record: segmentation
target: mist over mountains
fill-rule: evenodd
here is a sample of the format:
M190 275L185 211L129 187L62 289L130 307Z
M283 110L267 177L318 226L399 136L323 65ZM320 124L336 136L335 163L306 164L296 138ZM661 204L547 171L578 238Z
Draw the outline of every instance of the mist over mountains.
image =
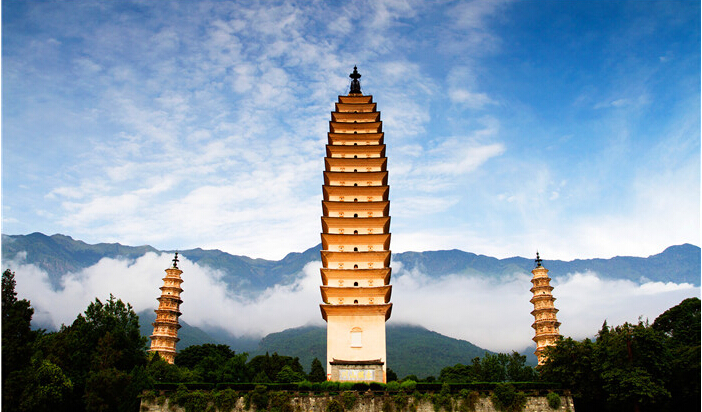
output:
M393 314L387 325L413 325L496 352L522 351L531 346L533 334L530 297L532 258L515 257L500 259L457 250L397 253L392 256ZM241 344L249 350L265 336L294 328L324 326L319 310L320 258L318 245L301 253L291 253L278 261L236 256L217 250L190 249L180 251L184 288L181 320L220 342ZM150 246L129 246L103 243L91 245L64 235L47 236L39 232L26 235L2 235L2 264L16 272L18 295L32 301L35 325L55 330L63 323L69 323L96 298L107 299L110 293L132 304L138 313L155 309L164 271L170 265L173 251L160 251ZM654 256L575 260L569 262L545 259L544 266L550 270L562 335L579 338L595 335L605 318L610 324L636 321L641 317L651 319L688 297L700 295L700 247L686 244L670 247Z
M62 277L68 273L76 272L96 264L103 258L115 258L134 259L148 252L161 253L171 253L175 251L161 251L149 246L127 246L116 243L102 243L91 245L61 234L49 236L36 232L28 235L2 235L2 260L6 261L15 259L19 253L26 252L25 262L36 266L47 272L53 287L58 288ZM700 248L690 244L669 247L660 253L646 258L638 257L616 257L609 259L581 259L570 261L550 260L544 255L544 264L550 271L552 277L574 273L595 272L608 279L628 280L639 283L650 281L684 283L700 286ZM222 272L225 283L238 290L250 292L257 292L279 284L286 285L295 281L306 264L320 259L321 243L301 253L293 252L278 261L251 258L246 256L234 255L218 250L204 250L199 248L179 251L180 255L193 262ZM454 249L450 250L395 253L392 257L393 263L400 263L406 271L416 270L434 277L449 275L473 275L491 278L503 278L518 273L529 273L534 266L533 258L514 257L501 259Z

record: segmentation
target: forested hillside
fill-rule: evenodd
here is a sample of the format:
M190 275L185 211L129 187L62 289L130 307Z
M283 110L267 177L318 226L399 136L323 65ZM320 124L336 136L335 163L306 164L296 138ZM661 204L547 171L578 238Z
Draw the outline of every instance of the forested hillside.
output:
M387 365L400 377L415 375L420 377L437 376L444 366L459 363L467 363L476 357L480 357L490 352L463 340L451 338L418 326L402 325L395 325L389 324L386 330L387 354ZM303 365L309 365L313 358L326 359L326 331L324 327L308 327L290 329L277 333L270 334L262 339L255 353L259 354L276 352L299 357Z
M30 327L33 310L31 303L16 295L14 274L7 269L2 276L2 396L3 411L135 411L139 409L139 395L161 383L175 384L187 382L249 384L244 388L254 389L253 383L288 383L291 390L339 391L339 384L327 385L322 360L314 357L307 374L299 357L276 352L255 356L238 353L225 345L208 344L191 346L179 352L173 366L146 351L146 340L139 332L139 318L128 303L112 296L104 303L97 299L69 325L56 332L32 331ZM595 340L576 341L566 337L546 352L550 359L537 371L525 364L525 357L515 354L492 354L461 363L445 365L433 381L449 383L512 382L539 379L551 387L554 382L573 391L577 412L613 410L660 411L700 410L700 299L691 297L663 313L651 324L644 322L614 326L603 325ZM433 339L432 332L419 330L392 338L393 328L389 328L389 339L424 341L425 349L438 352L451 350ZM402 383L374 384L376 389L398 390L407 387L419 388L413 377ZM301 347L320 334L313 329L296 330ZM400 355L410 362L420 362L425 353L420 350ZM260 346L272 345L284 338L284 334L271 337ZM267 390L265 386L257 386L254 391L264 396ZM394 380L397 375L388 371L388 381ZM350 382L344 390L354 389ZM434 392L440 387L429 385ZM176 398L189 395L176 393Z

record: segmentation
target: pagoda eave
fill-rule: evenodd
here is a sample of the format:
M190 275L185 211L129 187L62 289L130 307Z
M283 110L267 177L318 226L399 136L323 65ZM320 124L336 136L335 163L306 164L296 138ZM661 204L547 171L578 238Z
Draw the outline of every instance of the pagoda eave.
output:
M539 301L549 301L553 302L557 299L556 298L549 294L545 294L541 295L537 295L531 298L530 301L532 304Z
M328 137L329 143L333 146L356 146L375 147L384 145L384 132L377 133L364 133L360 134L356 133L328 133Z
M342 103L336 102L335 107L336 111L331 113L371 113L377 111L377 103Z
M383 303L389 303L393 286L387 285L383 286L375 286L371 287L367 286L346 286L342 287L336 286L320 286L323 301L327 302L334 298L348 298L360 296L364 297L381 298L383 299Z
M389 267L391 256L391 251L356 252L341 252L322 250L321 253L323 267L328 268L330 262L341 263L350 263L348 264L366 262L377 263L383 267ZM354 269L367 269L358 267ZM367 267L368 269L372 269L372 267Z
M385 157L385 144L373 145L330 145L328 144L326 148L327 157L332 158L343 158L366 159L376 159ZM351 133L350 136L354 136Z
M383 315L386 322L390 317L393 303L377 304L366 304L362 305L358 304L344 304L338 305L328 304L320 304L320 309L324 320L328 322L328 317L341 316L374 316Z
M385 285L389 284L391 276L391 268L387 267L386 268L370 269L340 269L322 268L320 269L323 285L327 286L331 279L336 281L340 280L347 281L345 280L366 279L377 279L382 281L384 286Z
M543 341L547 339L547 338L551 338L553 340L561 336L560 333L552 332L554 333L550 333L538 334L540 335L534 337L532 340L538 344L541 341ZM549 346L547 345L542 345L545 346Z
M373 103L372 99L372 95L364 95L360 93L353 93L355 94L343 95L339 95L338 98L339 103L348 104L364 104Z

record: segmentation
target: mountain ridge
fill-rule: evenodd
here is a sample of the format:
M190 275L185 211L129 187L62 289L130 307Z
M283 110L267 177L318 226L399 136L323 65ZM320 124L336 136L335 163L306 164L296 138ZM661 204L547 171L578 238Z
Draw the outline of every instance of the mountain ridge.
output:
M89 244L66 235L56 234L48 236L37 231L28 235L2 235L2 258L6 263L24 253L21 259L24 263L33 264L46 271L54 289L60 289L62 276L94 265L102 258L117 258L136 259L148 252L159 253L174 253L168 250L161 251L149 245L131 246L114 243ZM660 253L644 257L618 256L607 259L544 260L544 264L550 271L550 276L554 278L566 276L571 273L593 271L603 278L616 279L625 279L640 283L648 281L687 283L700 287L700 248L690 244L669 246ZM224 282L239 293L257 294L266 288L279 284L290 284L299 279L301 271L308 262L320 261L319 244L302 252L291 252L281 259L276 261L231 254L218 250L207 250L200 248L179 251L181 255L193 262L222 272ZM455 249L418 252L411 251L393 254L391 265L395 276L401 275L405 271L417 270L432 278L448 275L478 276L498 278L521 273L528 274L533 267L533 259L520 257L496 258Z
M60 278L67 273L75 272L95 264L103 257L136 259L148 252L169 253L174 251L156 249L149 245L129 246L116 243L100 243L91 245L66 235L56 234L49 236L37 232L27 235L2 235L2 259L6 261L14 259L20 252L26 252L26 263L34 264L47 272L53 288L60 288ZM592 271L605 278L624 279L639 283L650 281L685 283L700 286L700 248L692 244L672 245L659 253L645 257L617 256L607 259L544 260L544 264L550 271L552 276L564 276L571 273ZM295 281L306 263L319 260L320 244L301 252L290 252L283 259L276 261L231 254L218 250L207 250L200 248L179 251L181 255L195 263L222 271L227 284L245 293L255 293L277 284L289 284ZM500 278L518 273L529 273L533 267L533 259L518 257L500 259L484 255L454 249L448 250L417 252L410 251L393 254L392 261L401 270L418 270L434 278L451 274L469 276L482 276Z
M52 286L56 289L60 288L62 276L94 265L102 258L135 259L147 253L173 253L158 250L149 245L128 246L117 243L100 243L92 245L65 235L57 234L49 236L37 232L27 235L2 235L2 258L5 263L24 253L23 262L34 264L47 272ZM700 247L688 244L669 246L663 252L645 257L618 256L608 259L577 259L572 261L544 260L552 276L564 276L576 272L595 271L601 276L638 282L652 281L700 284ZM401 377L411 373L420 376L437 375L442 367L462 363L466 364L488 351L463 340L451 338L431 331L421 326L388 324L387 334L389 366ZM206 250L199 248L179 251L182 255L194 263L222 271L227 286L254 295L273 285L294 283L307 263L319 260L320 244L301 252L291 252L282 259L274 261L229 254L219 250ZM248 352L253 356L268 351L298 357L306 369L314 357L326 358L326 341L323 327L304 327L292 328L270 334L262 338L235 338L223 331L200 329L182 322L180 349L193 344L212 343L225 343L239 352ZM529 273L533 267L533 259L514 257L501 259L454 249L434 251L394 253L392 265L396 276L404 271L419 270L432 278L449 275L480 276L499 278L520 273ZM140 312L142 333L149 337L152 311ZM406 364L404 359L413 359L411 364Z

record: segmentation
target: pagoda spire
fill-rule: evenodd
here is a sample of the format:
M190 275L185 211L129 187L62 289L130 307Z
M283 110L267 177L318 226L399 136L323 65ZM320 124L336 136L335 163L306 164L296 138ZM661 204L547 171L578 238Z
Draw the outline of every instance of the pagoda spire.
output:
M361 89L360 81L359 80L362 76L357 70L357 66L354 66L353 72L348 76L352 79L350 87L350 91L349 94L362 94Z
M159 303L158 309L155 310L156 314L156 319L152 324L154 328L151 337L151 343L150 352L156 352L169 363L173 364L176 352L176 344L179 340L178 335L178 330L181 326L178 321L180 315L179 306L182 302L180 295L184 289L180 288L183 281L181 278L182 271L177 267L178 259L178 252L175 252L172 267L166 269L166 275L163 279L163 286L160 287L161 295L158 299Z
M536 343L537 347L535 353L538 359L538 364L542 365L547 359L543 352L549 346L553 346L560 336L559 329L560 324L557 320L556 313L559 311L555 307L554 303L556 299L552 294L553 288L550 284L549 271L542 265L542 261L538 252L535 260L536 266L532 271L533 277L531 281L534 286L529 290L534 294L530 301L534 306L534 310L530 313L534 316L535 320L531 327L535 329L535 335L533 339Z

